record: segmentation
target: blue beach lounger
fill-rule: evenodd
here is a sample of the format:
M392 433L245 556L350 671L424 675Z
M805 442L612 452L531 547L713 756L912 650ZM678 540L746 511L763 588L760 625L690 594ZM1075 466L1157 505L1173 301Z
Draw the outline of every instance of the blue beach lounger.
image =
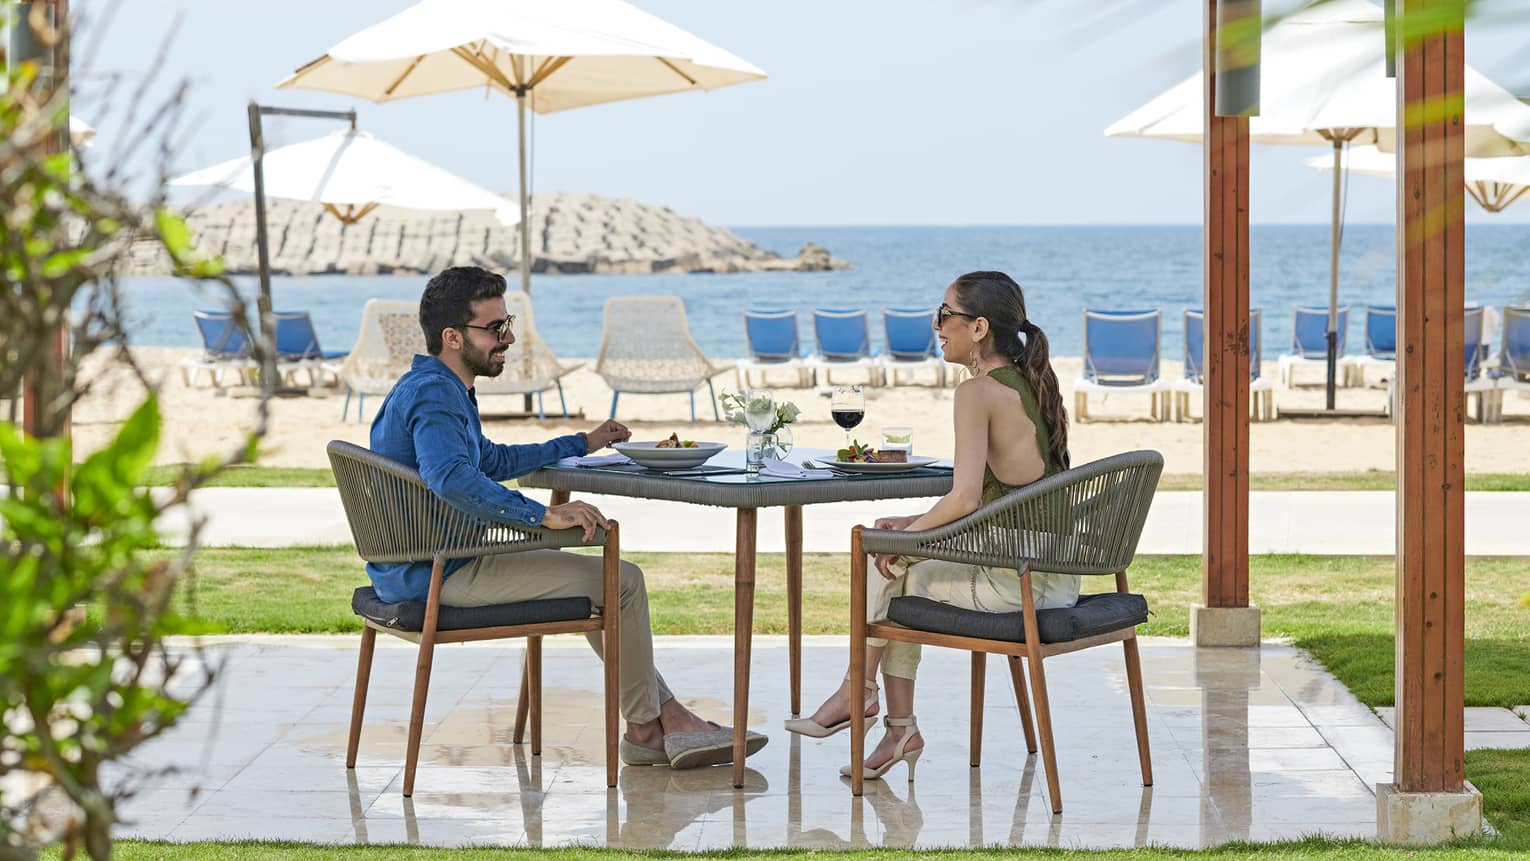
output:
M825 382L833 386L832 369L864 368L868 374L867 385L880 385L879 369L870 346L867 311L860 309L813 309L814 332L817 343L817 354L810 359L810 366L823 369Z
M1149 394L1151 400L1151 415L1155 420L1164 421L1168 418L1171 387L1160 375L1161 337L1161 311L1156 309L1136 310L1102 310L1086 308L1083 312L1084 334L1083 374L1074 385L1075 417L1082 421L1088 418L1088 398L1090 394L1105 395L1128 392Z
M340 366L338 362L348 356L349 351L325 351L320 346L309 312L272 312L275 324L275 341L277 370L280 378L289 381L298 371L305 371L308 375L310 385L318 385L321 373L337 376Z
M1468 406L1475 396L1477 404L1477 420L1482 423L1501 422L1501 402L1504 389L1492 374L1486 373L1481 360L1481 346L1483 339L1484 310L1481 306L1465 307L1463 318L1463 368L1464 372L1463 395ZM1388 380L1388 414L1394 413L1395 380Z
M1326 339L1328 306L1297 306L1294 311L1293 340L1289 351L1279 356L1279 368L1282 386L1291 387L1294 371L1298 367L1319 367L1326 378L1327 344ZM1345 383L1343 374L1339 373L1344 362L1346 348L1349 306L1340 306L1337 310L1337 338L1336 349L1338 364L1336 368L1336 385Z
M813 386L814 375L801 351L796 310L791 308L759 308L745 310L742 315L749 356L739 361L735 372L740 390L754 387L753 374L758 374L760 387L767 386L769 371L779 369L795 371L797 387Z
M1184 311L1185 355L1184 377L1175 383L1175 420L1182 421L1189 417L1191 397L1202 395L1204 384L1204 311L1197 308ZM1258 309L1251 309L1249 326L1250 396L1251 417L1258 422L1274 419L1273 382L1262 376L1262 312Z
M934 324L937 309L886 308L883 314L887 350L878 358L885 383L898 385L900 371L914 372L922 368L933 368L935 385L943 388L946 384L946 363L940 355Z
M1522 397L1530 391L1530 305L1503 307L1500 346L1496 366L1491 372L1497 389L1496 401L1499 411L1498 418L1501 422L1502 400L1506 392L1512 390L1520 392Z
M1397 313L1395 305L1365 305L1364 310L1364 352L1359 356L1340 356L1339 365L1345 371L1343 379L1346 386L1364 386L1365 371L1371 367L1380 368L1389 379L1395 370L1396 348L1396 323Z
M192 313L202 341L204 352L200 358L182 360L180 367L183 384L189 387L194 384L198 373L205 370L215 387L221 387L224 374L229 371L237 372L241 385L247 382L247 373L256 367L250 356L244 329L237 325L231 312L198 310Z

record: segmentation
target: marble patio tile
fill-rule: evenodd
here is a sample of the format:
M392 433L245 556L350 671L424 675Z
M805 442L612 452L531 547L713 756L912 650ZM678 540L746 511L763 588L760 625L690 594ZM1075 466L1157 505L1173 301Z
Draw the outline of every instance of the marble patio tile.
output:
M1466 732L1526 732L1530 730L1525 721L1511 710L1506 708L1466 707L1464 718L1464 728Z
M1504 748L1519 749L1530 748L1530 728L1523 730L1511 732L1483 731L1465 731L1464 736L1465 749L1470 750L1494 748Z
M518 824L511 825L496 819L449 819L433 818L410 820L392 817L371 817L351 821L349 833L338 838L337 842L359 844L403 844L449 848L485 844L508 846L523 842L525 830Z
M285 840L318 843L332 843L344 839L350 828L350 819L296 818L273 822L264 821L246 812L242 814L213 816L194 813L169 833L168 839L177 842L249 839Z

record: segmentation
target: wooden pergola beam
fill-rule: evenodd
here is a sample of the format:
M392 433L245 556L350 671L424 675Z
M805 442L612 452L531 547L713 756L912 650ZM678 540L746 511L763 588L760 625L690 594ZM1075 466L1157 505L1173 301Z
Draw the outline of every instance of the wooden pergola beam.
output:
M1404 46L1398 62L1398 117L1404 118L1398 145L1398 352L1396 398L1396 447L1398 486L1397 572L1396 783L1406 791L1457 791L1462 788L1464 619L1464 261L1463 134L1464 40L1460 26ZM1438 0L1408 0L1402 13L1439 15L1445 5ZM1429 111L1454 99L1456 107Z
M1215 115L1218 0L1206 0L1204 8L1204 164L1205 172L1203 225L1204 393L1203 606L1192 610L1193 637L1199 645L1253 646L1258 644L1258 611L1249 607L1248 547L1250 370L1249 225L1249 118Z
M1464 780L1464 194L1464 18L1459 0L1398 0L1400 45L1397 66L1398 341L1394 412L1396 422L1397 508L1394 782L1378 787L1378 836L1387 841L1434 842L1481 832L1481 798Z

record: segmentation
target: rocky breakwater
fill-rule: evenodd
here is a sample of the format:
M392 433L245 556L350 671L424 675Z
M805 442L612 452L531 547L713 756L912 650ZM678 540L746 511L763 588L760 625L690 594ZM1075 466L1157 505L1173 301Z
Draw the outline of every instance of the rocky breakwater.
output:
M553 193L532 196L532 270L541 273L605 273L805 271L852 268L819 245L806 242L797 258L784 258L730 232L658 206L588 194ZM355 223L345 224L317 203L272 200L267 207L273 273L299 275L330 274L353 275L432 273L451 265L475 265L511 271L519 266L520 226L504 227L490 213L426 213L381 206ZM199 207L185 212L199 250L222 257L229 272L236 274L256 273L258 264L253 201L241 201ZM129 275L162 275L170 273L169 261L146 242L135 246Z

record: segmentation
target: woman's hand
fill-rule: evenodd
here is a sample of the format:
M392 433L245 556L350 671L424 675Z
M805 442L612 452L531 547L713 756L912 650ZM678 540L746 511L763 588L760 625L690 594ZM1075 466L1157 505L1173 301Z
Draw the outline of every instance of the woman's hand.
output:
M895 580L899 575L891 570L891 566L902 558L898 555L890 554L875 554L873 557L873 562L876 569L886 580Z
M898 516L882 518L877 519L874 524L874 528L878 529L895 530L905 530L918 518L918 514L908 516Z

